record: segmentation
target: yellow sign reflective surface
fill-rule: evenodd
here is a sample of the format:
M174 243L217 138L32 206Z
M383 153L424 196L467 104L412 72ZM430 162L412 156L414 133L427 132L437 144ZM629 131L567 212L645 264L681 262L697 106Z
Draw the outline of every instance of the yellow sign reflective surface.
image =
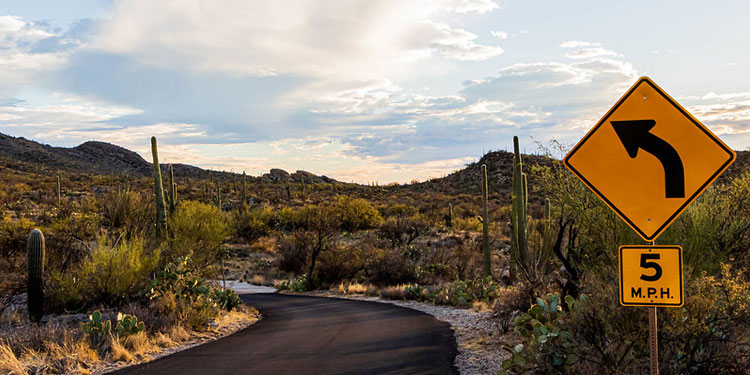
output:
M648 78L644 77L638 80L610 110L565 157L564 164L642 237L647 241L652 241L735 160L735 153L716 136Z
M619 247L619 276L620 304L627 306L648 306L679 307L683 305L683 283L682 260L682 248L675 245L629 245Z

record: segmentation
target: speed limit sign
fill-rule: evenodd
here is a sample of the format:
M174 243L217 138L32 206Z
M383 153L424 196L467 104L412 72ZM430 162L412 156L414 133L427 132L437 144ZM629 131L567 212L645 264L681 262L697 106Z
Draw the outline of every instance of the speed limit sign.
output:
M627 306L648 306L679 307L683 305L683 283L682 260L682 247L674 245L628 245L619 247L620 300L621 304Z

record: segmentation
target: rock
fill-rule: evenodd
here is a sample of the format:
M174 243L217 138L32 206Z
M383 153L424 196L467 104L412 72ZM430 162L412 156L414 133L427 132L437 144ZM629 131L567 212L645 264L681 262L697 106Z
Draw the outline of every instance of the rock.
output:
M298 170L290 176L296 181L308 183L312 182L317 183L322 182L322 179L321 179L316 175L310 172L309 172L302 170Z
M23 294L16 295L11 298L11 302L10 303L14 305L26 304L27 302L27 294L25 293L21 293Z
M272 180L277 181L286 181L291 179L291 177L289 173L281 169L275 168L274 168L270 170L270 175Z

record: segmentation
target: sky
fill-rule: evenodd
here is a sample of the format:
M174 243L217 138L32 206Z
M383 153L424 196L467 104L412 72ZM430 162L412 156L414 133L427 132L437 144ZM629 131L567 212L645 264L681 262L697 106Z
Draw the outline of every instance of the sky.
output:
M89 140L107 141L134 150L150 161L150 136L158 137L162 162L185 163L203 167L259 175L271 169L304 170L349 182L401 183L446 175L481 157L485 151L511 149L513 135L518 135L526 153L537 152L538 144L556 140L571 146L581 138L640 76L649 76L735 150L750 147L750 25L742 15L750 14L750 2L647 1L435 0L224 0L74 0L70 1L0 0L0 132L58 146L72 147Z

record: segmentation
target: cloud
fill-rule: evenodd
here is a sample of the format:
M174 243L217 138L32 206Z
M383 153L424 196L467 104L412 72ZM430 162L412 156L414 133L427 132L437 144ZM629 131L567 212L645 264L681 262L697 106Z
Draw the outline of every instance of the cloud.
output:
M33 82L41 72L53 71L63 65L66 60L66 53L70 48L43 48L52 39L62 37L44 25L26 21L18 17L12 16L0 16L0 83L0 98L13 96L17 91ZM66 44L77 45L78 41L72 38L66 38Z
M595 47L591 48L583 48L572 51L565 54L566 57L574 59L581 59L597 57L606 56L620 56L616 52L599 47Z
M590 42L577 40L570 40L564 42L559 45L559 47L564 48L575 48L594 47L598 47L602 45L599 43Z
M498 8L492 1L433 1L425 0L405 2L396 0L377 1L359 0L343 2L324 2L305 0L276 1L272 0L249 2L237 0L220 3L196 0L171 0L156 2L148 0L126 0L118 3L112 11L112 19L101 26L101 32L92 42L92 47L101 52L130 56L144 64L198 71L260 76L286 74L319 77L346 77L354 81L397 77L412 72L414 61L427 58L436 50L448 59L473 60L484 59L499 54L497 47L479 45L474 42L475 35L431 19L438 13L448 11L462 13L472 12L483 13Z
M508 34L507 32L499 31L492 31L490 32L492 36L502 40L504 40L508 38Z

